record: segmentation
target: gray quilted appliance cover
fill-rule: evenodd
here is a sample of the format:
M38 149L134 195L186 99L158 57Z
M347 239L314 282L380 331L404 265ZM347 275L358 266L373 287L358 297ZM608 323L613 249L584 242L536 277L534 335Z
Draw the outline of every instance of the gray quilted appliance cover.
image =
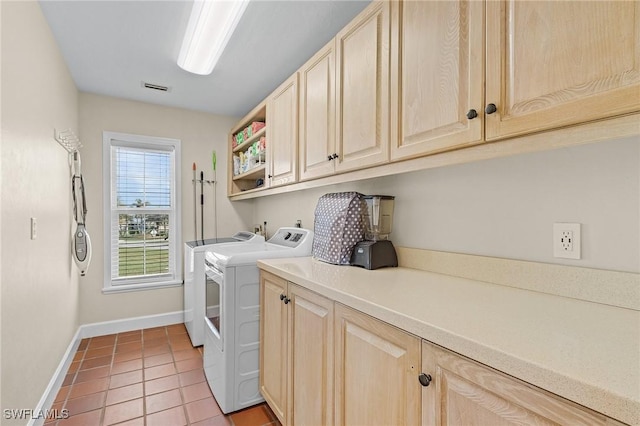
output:
M312 249L312 256L317 259L328 263L340 265L348 265L355 245L364 239L365 227L363 216L367 210L367 206L362 194L355 192L343 192L339 193L328 193L319 198L315 211L314 234Z

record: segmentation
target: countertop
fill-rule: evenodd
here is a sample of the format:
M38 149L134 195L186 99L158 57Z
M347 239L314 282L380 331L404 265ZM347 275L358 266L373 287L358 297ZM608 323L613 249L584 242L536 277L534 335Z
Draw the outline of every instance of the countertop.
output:
M309 257L259 260L258 267L334 300L354 308L429 341L621 421L634 425L640 424L640 311L463 278L407 268L387 268L371 271L355 267L330 265Z

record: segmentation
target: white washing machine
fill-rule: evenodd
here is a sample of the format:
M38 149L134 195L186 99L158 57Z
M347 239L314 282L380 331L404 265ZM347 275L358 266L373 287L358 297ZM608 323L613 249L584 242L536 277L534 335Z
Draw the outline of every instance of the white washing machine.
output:
M210 250L214 247L223 244L244 244L254 242L265 242L264 237L250 232L240 231L231 237L199 240L184 243L184 322L193 346L200 346L204 344L204 321L206 300L204 261L206 251Z
M206 379L219 406L225 414L257 404L264 401L259 391L259 273L256 260L262 259L310 256L313 239L313 231L300 228L280 228L267 242L236 245L216 246L205 255L207 307L207 316L205 320L204 365Z

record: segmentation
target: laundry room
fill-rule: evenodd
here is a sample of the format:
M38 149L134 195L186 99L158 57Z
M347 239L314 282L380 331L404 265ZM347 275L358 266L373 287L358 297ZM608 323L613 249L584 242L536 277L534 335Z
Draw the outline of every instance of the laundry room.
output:
M345 424L491 424L516 418L570 424L640 424L640 43L640 7L637 2L569 2L457 1L435 2L370 0L105 1L0 1L0 120L0 425L246 425ZM189 48L195 51L196 12L218 3L229 7L220 51L202 63L190 63Z

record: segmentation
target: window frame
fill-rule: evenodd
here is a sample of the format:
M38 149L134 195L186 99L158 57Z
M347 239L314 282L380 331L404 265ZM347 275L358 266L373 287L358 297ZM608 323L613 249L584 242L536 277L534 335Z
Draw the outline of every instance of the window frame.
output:
M103 131L103 194L104 270L103 293L117 293L179 286L183 284L182 278L181 231L181 141L176 139ZM112 215L114 211L112 204L112 150L114 146L173 152L173 190L171 196L171 208L162 210L171 210L169 228L172 232L173 238L170 239L170 271L173 270L169 277L165 275L156 277L148 276L140 276L133 278L112 279L111 274L113 260L111 256L112 251L111 238Z

